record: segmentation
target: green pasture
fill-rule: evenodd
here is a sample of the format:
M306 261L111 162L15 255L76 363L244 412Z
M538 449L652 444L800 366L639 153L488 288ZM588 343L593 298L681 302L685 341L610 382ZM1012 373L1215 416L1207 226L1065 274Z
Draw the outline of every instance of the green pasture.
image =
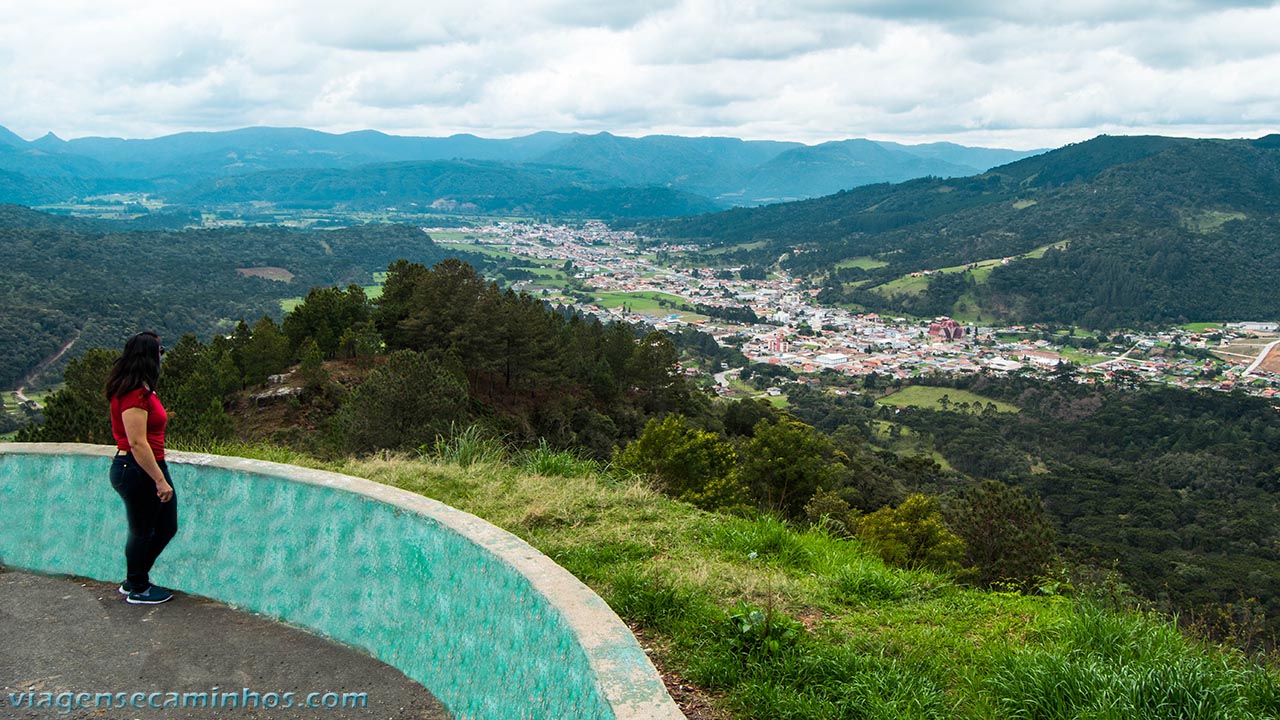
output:
M887 266L888 263L866 256L860 256L845 259L835 265L836 268L858 267L865 270L869 270Z
M907 274L872 289L885 297L895 294L906 294L913 295L922 293L927 289L930 277L926 275L915 277ZM993 258L960 265L941 268L935 272L947 274L968 271L972 272L975 282L979 284L985 283L994 269L1003 263L1004 258ZM1015 257L1014 260L1042 258L1050 249L1062 249L1068 245L1068 241L1045 245Z
M1220 322L1197 322L1195 323L1190 323L1179 326L1179 327L1188 331L1197 333L1209 330L1224 329L1224 323Z
M520 256L509 251L493 245L482 245L474 243L456 242L436 242L437 245L444 248L461 252L474 253L481 254L504 259L525 259Z
M961 403L983 407L993 402L998 412L1016 413L1020 411L1016 406L979 395L966 390L932 386L912 385L877 400L878 404L894 407L918 407L938 410L942 409L941 400L945 395L952 407Z
M1181 220L1182 225L1191 231L1201 234L1206 234L1216 231L1229 221L1242 220L1247 217L1244 213L1231 211L1205 210L1198 213L1184 215Z
M634 312L650 315L678 314L684 319L705 319L707 316L678 308L679 305L693 306L689 301L671 294L655 291L625 292L608 292L596 293L597 304L605 308L615 308L626 304ZM659 304L663 300L669 303L667 308Z
M1067 358L1072 362L1078 365L1092 365L1112 359L1106 356L1099 355L1090 353L1080 349L1066 346L1052 348L1057 352Z
M706 250L703 254L710 255L718 255L740 250L753 250L765 246L768 241L756 241L723 246Z

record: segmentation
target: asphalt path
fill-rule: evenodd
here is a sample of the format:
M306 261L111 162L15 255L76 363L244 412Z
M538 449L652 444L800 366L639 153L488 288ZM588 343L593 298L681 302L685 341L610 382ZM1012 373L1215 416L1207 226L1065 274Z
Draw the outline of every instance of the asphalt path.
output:
M211 720L215 718L266 720L443 720L452 717L428 691L393 668L359 651L253 614L238 611L208 599L180 593L169 603L153 606L128 605L115 586L81 578L58 577L0 571L0 719L13 720L68 718L76 720ZM248 707L204 707L151 709L117 705L117 697L161 692L136 704L165 703L164 694L207 693L211 696L234 692ZM65 707L76 699L67 693L111 694L110 707L93 706L88 699L78 707ZM38 702L47 692L54 707L31 707L27 700ZM313 703L349 706L301 708L313 692ZM286 693L292 693L294 707L285 709ZM365 707L350 707L360 704L358 693L366 694ZM266 709L274 694L278 707Z

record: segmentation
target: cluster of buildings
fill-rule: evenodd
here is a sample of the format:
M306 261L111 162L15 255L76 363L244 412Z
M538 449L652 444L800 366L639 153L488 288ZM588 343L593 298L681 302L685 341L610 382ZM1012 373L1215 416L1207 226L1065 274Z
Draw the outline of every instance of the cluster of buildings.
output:
M656 260L698 248L674 244L642 248L635 233L615 231L598 222L578 227L517 223L497 223L473 230L478 242L500 244L512 253L568 267L597 297L606 293L661 293L674 299L661 308L642 310L620 303L577 303L598 316L648 323L662 329L693 325L715 337L722 345L738 347L752 361L788 367L799 373L830 371L853 375L877 374L905 378L921 373L1016 372L1061 373L1060 364L1073 362L1067 353L1026 327L977 327L944 317L925 323L817 305L818 290L782 272L761 280L737 280L736 268L679 267ZM1208 334L1177 330L1126 338L1127 352L1091 358L1093 363L1076 363L1071 372L1081 382L1152 380L1183 386L1230 390L1239 387L1272 398L1280 387L1280 378L1255 361L1259 353L1224 354L1209 360L1168 351L1178 346L1216 352L1242 337L1279 330L1273 324L1255 323L1218 331L1216 343ZM698 305L737 310L750 309L759 322L736 322L693 312Z

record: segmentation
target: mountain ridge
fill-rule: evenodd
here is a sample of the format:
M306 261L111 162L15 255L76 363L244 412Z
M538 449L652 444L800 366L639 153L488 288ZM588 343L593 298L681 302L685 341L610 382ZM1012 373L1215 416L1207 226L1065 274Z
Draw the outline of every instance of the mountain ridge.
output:
M581 172L593 178L593 189L656 188L697 195L724 206L761 203L779 197L804 197L857 184L931 174L964 174L984 168L957 165L939 156L966 152L973 157L1006 157L1000 153L1030 154L977 148L923 146L918 152L906 146L867 140L855 141L882 150L877 163L829 163L820 169L820 182L807 177L816 167L806 158L788 160L787 153L808 147L799 143L731 138L652 135L637 138L603 133L589 134L545 131L506 139L483 138L465 133L442 137L399 136L368 130L336 134L302 128L251 127L219 132L188 132L147 139L91 137L63 140L51 134L29 142L0 127L0 170L33 177L56 177L71 181L119 179L120 183L167 200L172 197L192 198L213 179L284 170L347 170L396 162L485 161L510 165L510 181L519 184L530 166L556 166ZM52 203L71 199L48 183L41 193L0 193L0 201ZM663 214L694 209L695 203L674 203ZM496 184L486 194L502 194ZM429 203L440 198L416 198Z

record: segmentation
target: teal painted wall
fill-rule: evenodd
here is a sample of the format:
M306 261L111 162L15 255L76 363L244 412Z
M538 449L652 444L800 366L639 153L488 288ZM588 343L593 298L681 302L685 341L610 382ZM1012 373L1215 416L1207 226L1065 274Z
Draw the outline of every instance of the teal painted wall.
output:
M249 472L170 462L179 504L179 532L151 573L155 583L271 616L367 651L429 688L460 720L615 718L577 636L557 608L511 565L435 519L355 492ZM0 451L0 564L39 572L80 575L114 583L124 578L124 507L108 481L109 456L19 454ZM647 661L623 658L631 648L605 648L627 664ZM660 710L670 704L664 693Z

